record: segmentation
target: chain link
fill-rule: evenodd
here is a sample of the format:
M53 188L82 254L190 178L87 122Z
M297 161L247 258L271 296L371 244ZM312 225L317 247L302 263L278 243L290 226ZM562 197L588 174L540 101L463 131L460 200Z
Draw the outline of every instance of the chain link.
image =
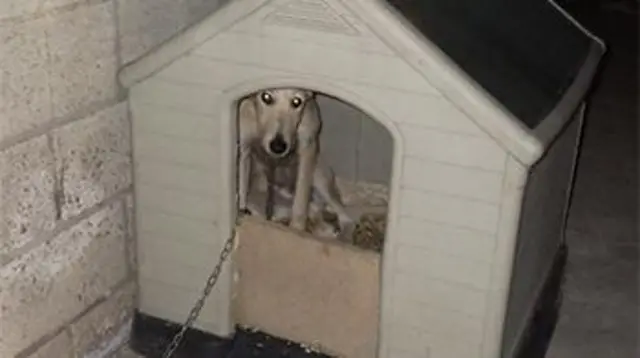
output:
M222 269L223 264L226 261L233 250L235 240L235 236L233 233L226 241L224 246L220 254L218 262L208 279L201 295L194 306L191 310L185 322L178 333L174 337L164 352L162 358L168 358L172 357L182 340L184 335L198 317L203 306L207 298L216 284Z

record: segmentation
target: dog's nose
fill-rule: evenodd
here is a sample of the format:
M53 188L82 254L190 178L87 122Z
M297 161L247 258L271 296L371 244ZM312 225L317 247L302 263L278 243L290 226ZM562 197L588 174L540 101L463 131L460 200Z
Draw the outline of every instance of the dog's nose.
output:
M282 136L278 135L277 135L270 141L269 146L269 148L272 153L277 155L281 155L285 153L287 151L288 147L287 143L284 140Z

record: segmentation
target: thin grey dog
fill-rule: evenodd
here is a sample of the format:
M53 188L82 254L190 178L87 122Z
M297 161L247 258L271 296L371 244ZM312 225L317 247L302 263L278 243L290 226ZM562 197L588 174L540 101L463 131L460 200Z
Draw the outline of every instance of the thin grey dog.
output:
M271 184L281 197L292 199L289 226L298 230L305 230L309 216L319 214L327 207L337 215L341 238L350 237L355 227L355 222L347 212L342 202L333 171L323 163L320 154L319 139L322 123L314 92L297 88L275 88L255 93L240 100L238 112L239 142L239 158L238 169L239 173L238 194L239 208L243 214L250 214L256 210L249 207L248 200L252 177L262 178L259 184L262 188ZM259 176L255 175L254 170L260 171ZM269 167L275 170L269 175Z

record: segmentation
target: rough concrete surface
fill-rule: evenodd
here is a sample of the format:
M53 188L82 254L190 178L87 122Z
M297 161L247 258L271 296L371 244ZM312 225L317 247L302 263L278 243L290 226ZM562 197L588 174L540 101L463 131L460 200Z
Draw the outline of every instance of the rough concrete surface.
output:
M98 305L71 325L69 329L72 338L73 350L83 356L86 352L101 351L104 344L113 340L122 326L126 324L133 310L136 286L134 281L130 281L119 289L107 299Z
M0 351L3 357L11 357L71 320L99 299L109 294L111 288L124 280L128 274L126 265L124 240L125 236L124 217L120 203L116 203L103 209L71 229L62 233L4 266L0 267L0 295L2 323L0 327Z
M568 223L567 237L569 248L568 272L560 321L548 352L547 358L630 358L640 356L638 326L639 315L638 278L638 46L638 19L637 2L630 0L593 2L594 8L578 7L584 2L578 1L574 5L576 15L589 29L606 41L608 52L601 79L593 95L587 119L582 154L580 158L573 202Z
M126 102L121 103L98 112L88 118L73 122L54 131L52 135L56 152L57 162L57 172L60 183L61 219L68 219L97 204L126 188L131 184L131 154L129 128Z
M49 64L49 81L51 90L52 112L55 117L68 116L93 104L106 101L115 98L118 89L116 75L118 63L118 57L116 51L116 29L114 9L112 2L104 2L88 6L82 6L54 17L46 17L47 24L47 40Z
M11 254L11 252L26 245L37 237L53 229L55 217L55 204L53 199L54 185L54 156L45 136L40 136L0 152L0 216L0 257Z
M71 349L72 345L71 340L71 336L67 330L63 330L63 331L39 348L33 354L29 355L29 358L45 358L70 357L73 355Z
M229 0L116 0L118 9L119 38L121 53L121 63L128 63L138 58L177 33L210 13Z

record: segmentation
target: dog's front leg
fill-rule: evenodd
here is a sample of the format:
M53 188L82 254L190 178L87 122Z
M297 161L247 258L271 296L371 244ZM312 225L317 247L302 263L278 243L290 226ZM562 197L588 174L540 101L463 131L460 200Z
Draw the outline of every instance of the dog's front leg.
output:
M298 149L298 164L294 198L292 208L292 217L290 223L290 227L300 230L305 230L307 221L309 204L310 200L313 181L314 170L317 162L318 150L318 144L316 140L311 140Z
M249 215L251 213L248 207L248 197L251 180L251 173L252 169L251 162L251 154L249 145L246 143L240 142L239 149L238 172L238 201L239 211L241 215Z

